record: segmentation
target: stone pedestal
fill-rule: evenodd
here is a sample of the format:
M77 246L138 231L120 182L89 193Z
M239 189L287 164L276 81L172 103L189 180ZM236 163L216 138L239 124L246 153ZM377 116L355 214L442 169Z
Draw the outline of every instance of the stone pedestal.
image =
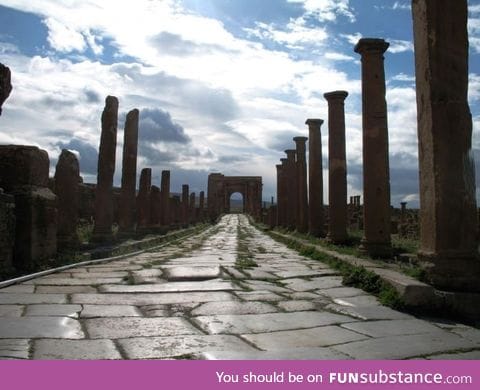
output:
M298 202L296 160L296 150L284 150L287 155L287 159L285 163L285 179L286 189L285 193L286 221L286 228L293 230L296 228L297 206Z
M295 137L293 139L296 144L296 155L297 159L296 163L297 183L297 199L296 222L296 230L301 233L305 233L308 232L308 203L307 180L306 155L306 145L307 137Z
M137 231L141 232L143 230L147 228L149 223L150 207L150 200L151 178L151 168L144 168L141 172L139 187L136 204L137 206Z
M124 136L121 189L119 208L119 232L124 235L129 235L133 233L135 228L136 190L137 158L138 134L139 113L138 109L134 109L127 114L125 125Z
M161 178L161 225L166 226L170 225L171 218L170 217L169 203L170 201L170 170L163 170Z
M115 168L116 145L118 114L118 98L109 95L106 99L105 109L102 114L101 123L102 127L99 152L97 184L95 196L95 221L92 240L98 242L109 241L113 239L112 231L113 217L113 180Z
M182 216L181 221L183 225L188 225L189 223L189 186L187 185L182 185L182 198L181 202Z
M0 63L0 116L2 113L2 106L3 104L9 96L12 90L11 79L11 73L9 68Z
M309 234L315 237L325 237L324 226L325 222L324 217L323 186L322 148L321 135L321 125L323 124L323 120L319 119L308 119L306 122L309 128L309 179L308 216Z
M75 155L71 152L67 150L62 150L56 168L54 180L55 193L57 197L58 218L57 235L57 241L59 250L75 249L79 245L77 233L77 229L79 209L79 191L80 177L79 164Z
M361 55L362 69L362 108L363 130L363 177L364 199L364 237L362 241L362 249L372 257L390 257L392 253L390 235L390 192L389 169L387 111L385 95L384 53L390 44L382 39L363 38L355 45L355 51Z
M323 95L328 102L329 112L329 208L329 226L328 237L329 241L337 244L344 243L347 239L347 178L346 155L345 128L345 123L344 102L348 94L346 91L334 91Z
M467 98L468 88L468 40L467 23L468 13L466 0L413 0L413 9L417 100L420 180L420 241L419 258L425 265L428 280L440 289L463 291L480 291L480 261L478 255L475 176L472 149L472 120Z
M47 152L33 146L2 146L0 148L0 187L4 189L6 193L13 195L15 202L15 238L13 266L17 269L26 270L31 270L45 261L55 256L57 251L57 218L56 197L52 191L48 188L49 160Z

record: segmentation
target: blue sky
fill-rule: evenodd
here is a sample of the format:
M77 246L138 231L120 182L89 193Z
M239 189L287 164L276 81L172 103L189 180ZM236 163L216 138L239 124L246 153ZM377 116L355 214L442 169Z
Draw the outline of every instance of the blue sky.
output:
M5 104L0 124L0 143L35 144L49 152L52 170L62 148L67 148L79 155L82 174L87 182L95 182L97 153L100 135L100 117L106 95L113 94L121 100L115 182L119 185L124 117L130 109L139 108L141 121L139 168L152 167L154 181L158 186L162 169L172 169L172 190L179 191L182 183L189 183L192 191L206 190L207 173L218 171L228 175L262 175L264 180L264 199L275 193L275 167L284 150L293 147L292 136L308 134L305 119L312 117L327 119L327 106L322 93L340 89L350 92L346 104L348 191L351 196L362 192L360 58L352 50L360 37L385 38L391 45L385 57L389 129L392 205L407 200L410 207L418 207L418 177L412 22L410 0L143 0L118 2L113 0L0 0L0 61L12 69L14 90ZM470 62L470 103L474 121L473 154L480 157L480 0L469 2ZM328 122L322 128L324 167L328 167ZM326 169L324 176L326 200L328 186Z

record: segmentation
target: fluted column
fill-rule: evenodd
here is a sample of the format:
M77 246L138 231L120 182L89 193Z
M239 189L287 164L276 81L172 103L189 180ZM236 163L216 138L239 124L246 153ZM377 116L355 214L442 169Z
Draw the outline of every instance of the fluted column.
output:
M334 243L342 243L346 241L347 237L347 178L346 155L345 130L345 123L344 102L348 94L346 91L334 91L323 95L328 102L329 117L328 121L329 125L329 224L328 239Z
M391 257L390 220L390 191L388 141L387 108L385 97L386 92L384 66L384 53L390 45L382 39L363 38L355 45L355 51L361 55L362 69L362 108L363 130L363 179L364 201L364 237L362 241L362 248L365 252L374 257Z

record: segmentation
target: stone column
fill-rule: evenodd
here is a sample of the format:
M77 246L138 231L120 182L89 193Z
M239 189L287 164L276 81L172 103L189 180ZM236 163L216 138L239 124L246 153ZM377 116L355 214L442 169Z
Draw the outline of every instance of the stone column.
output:
M2 113L2 106L3 104L9 96L12 90L11 79L11 72L9 68L0 63L0 117Z
M282 178L283 172L283 165L279 164L277 166L276 164L277 180L277 202L276 225L278 226L282 226L284 225L283 214L283 187L282 183L283 177Z
M182 185L182 198L181 202L182 214L182 224L184 225L188 225L189 223L189 185Z
M197 223L196 222L196 193L194 192L192 192L189 197L189 222L193 224Z
M119 232L128 235L134 233L135 221L135 208L137 161L138 129L139 115L139 109L134 109L127 114L125 125L124 134L122 169L121 190L119 206Z
M406 208L407 202L402 202L400 203L401 207L400 213L399 230L398 228L400 237L406 237Z
M157 228L160 226L161 212L161 194L159 186L152 185L150 189L150 206L149 221L148 225L150 229L153 228Z
M112 233L113 213L113 181L115 166L116 145L118 114L118 98L109 95L106 99L105 109L102 114L101 122L102 127L99 152L98 165L97 185L95 195L95 221L92 239L94 241L110 241L113 237Z
M363 135L363 179L364 201L364 237L362 241L362 250L374 257L391 257L390 218L390 190L388 144L387 107L385 97L384 53L390 44L382 39L363 38L355 45L355 51L361 55L362 67L362 103Z
M199 195L199 214L198 212L200 222L203 223L205 219L205 192L203 191L201 191Z
M325 222L324 217L323 186L322 148L321 135L321 126L324 121L320 119L307 119L306 123L309 128L309 178L308 217L309 233L315 237L325 237L324 226Z
M296 228L296 215L298 199L297 192L297 184L296 161L296 150L284 150L287 155L287 159L285 165L285 178L286 200L286 227L292 230Z
M480 291L480 261L478 257L475 174L472 147L472 120L468 102L468 40L467 21L468 17L467 0L413 0L413 7L418 124L420 182L420 240L419 259L425 264L428 280L440 289L467 291Z
M329 226L328 239L334 243L344 243L347 239L347 179L346 156L345 127L344 102L349 93L345 91L334 91L323 95L328 102L329 112L329 213Z
M57 245L59 249L75 249L78 245L77 226L78 222L79 202L79 190L80 178L79 163L74 153L64 149L61 153L58 160L54 177L55 183L55 193L57 197L58 222L57 227Z
M171 221L169 209L170 203L170 170L163 170L161 178L161 225L166 226L170 225Z
M150 205L151 174L152 173L151 168L144 168L141 172L140 178L139 189L137 197L137 231L144 229L148 226L149 221Z
M306 155L306 145L307 137L294 137L293 139L296 144L296 151L297 161L296 165L297 183L297 202L296 225L296 230L299 232L304 233L308 232L308 203L307 180Z

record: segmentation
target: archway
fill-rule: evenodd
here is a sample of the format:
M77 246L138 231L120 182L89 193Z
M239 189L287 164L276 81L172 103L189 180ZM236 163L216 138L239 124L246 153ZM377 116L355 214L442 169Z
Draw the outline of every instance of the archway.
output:
M244 213L245 211L245 199L244 195L240 192L232 192L229 196L229 213Z

